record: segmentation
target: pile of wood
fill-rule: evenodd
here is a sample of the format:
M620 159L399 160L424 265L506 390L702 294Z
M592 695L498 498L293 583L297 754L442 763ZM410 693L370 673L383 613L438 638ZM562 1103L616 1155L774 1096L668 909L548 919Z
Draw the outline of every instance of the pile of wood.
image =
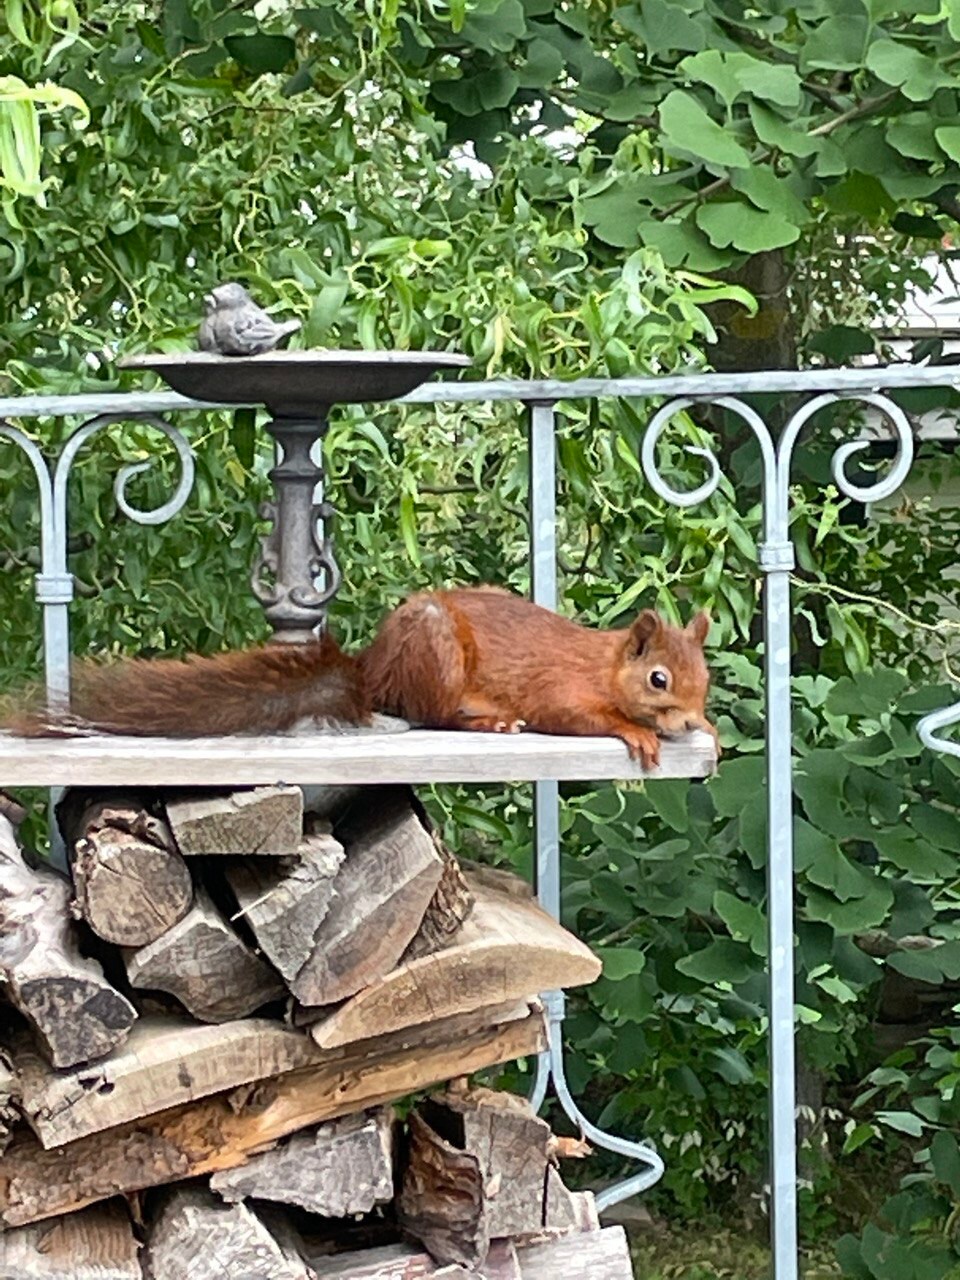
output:
M74 1280L202 1280L213 1276L255 1280L414 1280L426 1276L526 1280L562 1276L617 1280L632 1275L622 1232L599 1229L588 1198L566 1191L556 1164L568 1148L516 1098L467 1088L468 1073L542 1050L545 1032L536 992L594 981L600 965L590 951L541 911L521 881L457 862L436 837L411 793L403 788L299 788L279 786L227 793L67 795L58 814L70 857L71 881L25 855L17 841L15 805L0 803L0 993L6 1000L0 1056L0 1278L70 1277ZM388 1104L451 1079L460 1085L422 1101L401 1124Z

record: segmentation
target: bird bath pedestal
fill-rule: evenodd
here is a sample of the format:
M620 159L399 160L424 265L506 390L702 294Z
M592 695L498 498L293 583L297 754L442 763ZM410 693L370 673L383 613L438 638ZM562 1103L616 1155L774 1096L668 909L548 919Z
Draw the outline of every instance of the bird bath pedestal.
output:
M273 416L265 429L282 448L282 458L270 473L276 497L262 511L272 522L253 571L252 585L279 642L299 643L313 639L317 628L324 626L327 607L342 582L329 535L330 504L315 501L316 486L323 480L323 468L314 458L313 445L326 434L329 409L339 404L389 401L408 393L437 371L470 365L470 358L450 353L353 351L273 351L252 357L229 357L196 352L134 356L122 361L123 367L152 369L176 392L198 400L243 405L264 405Z

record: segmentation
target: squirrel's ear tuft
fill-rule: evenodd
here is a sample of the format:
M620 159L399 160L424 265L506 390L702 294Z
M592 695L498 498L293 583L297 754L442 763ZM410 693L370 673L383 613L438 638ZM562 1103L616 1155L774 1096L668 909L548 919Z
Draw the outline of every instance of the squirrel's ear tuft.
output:
M701 611L695 615L693 619L687 624L686 630L689 635L702 647L705 643L711 624L710 614L706 611Z
M630 648L638 655L642 654L653 638L661 632L663 625L662 621L658 614L652 609L646 609L641 612L632 625L630 631Z

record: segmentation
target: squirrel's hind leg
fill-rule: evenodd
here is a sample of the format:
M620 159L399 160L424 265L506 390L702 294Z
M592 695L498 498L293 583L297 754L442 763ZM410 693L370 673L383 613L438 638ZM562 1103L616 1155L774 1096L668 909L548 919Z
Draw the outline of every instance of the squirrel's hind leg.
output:
M507 733L515 734L521 732L526 725L526 721L517 717L514 712L498 706L486 698L468 695L464 700L449 727L471 731Z
M468 665L472 665L473 647L469 632L438 598L427 593L412 597L385 618L372 645L359 655L366 690L377 710L400 716L414 723L434 727L448 727L458 717L464 694Z

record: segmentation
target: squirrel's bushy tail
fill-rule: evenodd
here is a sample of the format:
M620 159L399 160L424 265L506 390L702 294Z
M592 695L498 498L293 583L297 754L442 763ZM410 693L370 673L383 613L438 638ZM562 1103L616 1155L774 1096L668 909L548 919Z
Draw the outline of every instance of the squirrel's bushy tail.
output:
M73 667L70 712L47 707L37 697L5 718L4 727L27 736L59 736L95 731L142 736L186 737L251 733L267 734L288 732L302 721L361 724L370 722L371 703L361 681L357 659L343 653L329 635L307 644L272 644L259 648L206 657L191 655L184 659L126 659L115 662L80 662Z
M434 594L422 593L413 596L386 617L373 643L359 655L364 687L376 710L400 716L414 723L434 727L446 727L456 722L468 674L474 659L475 646L471 630L456 612Z

